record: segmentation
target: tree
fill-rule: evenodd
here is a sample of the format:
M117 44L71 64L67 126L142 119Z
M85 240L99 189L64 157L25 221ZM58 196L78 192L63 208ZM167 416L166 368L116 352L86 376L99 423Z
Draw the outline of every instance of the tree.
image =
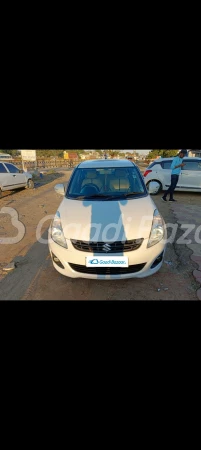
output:
M118 156L119 154L119 152L115 150L108 150L107 152L111 158L114 158Z
M49 149L44 149L42 150L36 150L37 158L45 157L43 158L50 157L55 157L55 158L59 157L63 157L63 151L65 150L59 149L54 149L56 150L51 149L47 150Z
M9 154L12 156L15 156L19 154L18 152L20 152L18 150L14 149L15 150L9 149L10 150L6 149L8 150L0 150L0 152L4 153Z
M149 153L147 157L149 159L155 159L159 156L163 158L166 158L176 156L179 150L169 149L152 149Z
M131 155L134 159L139 157L139 153L137 152L135 151L137 150L133 150L133 151Z
M74 153L74 152L78 154L78 156L85 151L80 149L79 150L71 149L44 149L42 150L36 150L37 156L37 158L41 158L41 157L45 158L48 157L63 158L65 150L70 153Z
M167 150L163 150L163 158L173 157L177 155L179 151L179 149L175 150L177 149L165 149Z

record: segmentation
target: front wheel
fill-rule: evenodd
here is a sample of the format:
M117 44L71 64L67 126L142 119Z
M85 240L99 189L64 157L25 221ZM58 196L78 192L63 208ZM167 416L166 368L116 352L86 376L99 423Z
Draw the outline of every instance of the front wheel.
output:
M29 189L33 189L34 187L34 181L31 179L29 179L27 183L27 186L25 186Z
M159 181L155 180L150 180L152 181L148 182L146 186L149 193L149 184L152 182L154 182L157 187L156 188L155 192L150 195L158 195L162 190L162 185Z

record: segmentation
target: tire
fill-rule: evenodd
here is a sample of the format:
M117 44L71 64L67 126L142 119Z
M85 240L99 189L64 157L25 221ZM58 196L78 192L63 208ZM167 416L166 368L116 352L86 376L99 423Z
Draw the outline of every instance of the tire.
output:
M157 180L150 180L147 184L146 186L148 191L149 191L149 185L151 182L155 182L158 183L159 187L158 191L155 193L150 195L159 195L157 194L161 193L162 189L162 184Z
M29 179L27 183L27 186L25 186L29 189L33 189L34 187L34 181L31 179Z

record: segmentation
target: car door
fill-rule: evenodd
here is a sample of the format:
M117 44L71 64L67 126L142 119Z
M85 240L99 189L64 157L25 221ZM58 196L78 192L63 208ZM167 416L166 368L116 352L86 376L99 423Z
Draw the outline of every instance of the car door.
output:
M14 189L19 188L25 186L27 182L26 177L24 173L20 173L19 169L14 165L10 163L4 163L10 175L11 175L10 180L10 185L7 186L7 189Z
M13 183L13 181L12 174L9 173L4 163L0 162L0 187L2 190L2 191L10 189L6 186L8 186Z
M199 190L201 191L201 160L196 159L192 158L191 160L184 160L185 165L182 170L181 177L181 185L182 189Z

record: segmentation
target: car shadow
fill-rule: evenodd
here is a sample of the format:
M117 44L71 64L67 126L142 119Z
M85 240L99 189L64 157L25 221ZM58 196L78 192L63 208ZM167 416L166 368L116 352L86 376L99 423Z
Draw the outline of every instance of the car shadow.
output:
M89 201L83 200L83 206L87 208L91 208L90 238L90 242L100 242L103 249L104 244L112 244L118 241L123 242L127 240L126 231L123 222L122 218L123 212L123 208L127 205L128 200L115 201ZM110 251L105 252L104 249L100 252L93 251L93 257L101 257L106 256L110 259L115 256L125 256L123 250L117 253ZM103 270L106 268L97 268L97 279L101 278L102 279L110 279L115 267L115 264L111 271L109 269ZM120 272L119 268L117 268L116 275ZM96 271L94 264L93 270Z
M22 299L28 288L31 295L31 285L33 281L37 275L43 268L47 264L49 253L48 244L43 244L37 241L30 247L25 256L17 256L12 259L16 266L16 269L6 275L1 281L1 285L0 300L18 300ZM42 239L47 241L48 235L48 226L42 235Z

